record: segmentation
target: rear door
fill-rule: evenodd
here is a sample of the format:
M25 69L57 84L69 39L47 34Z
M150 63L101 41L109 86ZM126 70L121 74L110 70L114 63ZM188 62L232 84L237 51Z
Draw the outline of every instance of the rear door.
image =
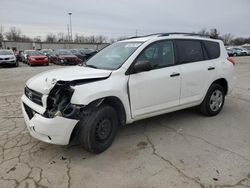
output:
M183 39L175 41L177 54L178 54L178 62L180 65L180 69L182 77L181 85L180 104L183 105L191 103L201 101L204 96L204 94L211 83L216 76L215 60L210 59L206 49L205 43L200 40L196 40Z

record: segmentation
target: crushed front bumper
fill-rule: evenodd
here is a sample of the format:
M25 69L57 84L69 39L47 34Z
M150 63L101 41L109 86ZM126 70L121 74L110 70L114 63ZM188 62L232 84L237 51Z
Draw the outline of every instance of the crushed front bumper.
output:
M65 145L69 144L71 134L74 128L78 122L78 120L75 120L62 117L58 116L53 118L46 118L41 115L35 111L33 110L32 105L36 106L38 105L29 100L27 100L28 98L24 95L23 94L21 101L22 111L27 128L29 131L32 137L33 137L44 142L50 143L52 144Z

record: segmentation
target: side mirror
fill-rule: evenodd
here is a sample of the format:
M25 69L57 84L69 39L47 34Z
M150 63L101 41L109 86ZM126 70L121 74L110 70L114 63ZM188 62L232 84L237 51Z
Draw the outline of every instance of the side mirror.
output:
M140 72L142 72L151 70L152 66L151 68L151 65L149 61L137 61L134 65L134 71L135 73Z

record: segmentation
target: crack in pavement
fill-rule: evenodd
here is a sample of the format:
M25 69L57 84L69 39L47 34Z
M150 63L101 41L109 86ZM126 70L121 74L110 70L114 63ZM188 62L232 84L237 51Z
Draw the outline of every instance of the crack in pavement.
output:
M71 167L70 168L71 160L72 159L68 159L67 166L66 164L67 170L68 182L67 187L70 188L71 184L71 177L70 173Z
M154 144L153 143L150 139L148 135L144 132L146 132L146 128L147 126L146 124L144 130L143 134L147 140L147 141L150 145L152 149L152 154L156 156L158 158L167 163L175 169L180 174L184 177L194 182L200 186L201 188L205 188L205 187L201 182L194 178L189 176L182 171L175 165L171 161L167 159L163 156L158 153L156 149Z
M177 134L185 137L186 136L195 138L201 140L206 143L220 150L222 150L228 152L237 156L243 159L248 162L250 162L250 159L249 159L242 155L236 152L230 150L221 146L215 145L217 144L212 143L209 141L201 137L185 133L181 133L177 131L177 130L173 128L168 126L169 125L163 124L161 122L161 127L167 128L171 130Z

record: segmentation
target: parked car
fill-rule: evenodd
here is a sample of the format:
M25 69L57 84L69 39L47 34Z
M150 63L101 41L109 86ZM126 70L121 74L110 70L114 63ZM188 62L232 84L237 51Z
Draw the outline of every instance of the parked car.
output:
M243 56L247 54L247 52L241 48L239 47L230 47L228 48L227 49L227 50L231 50L233 54L233 56Z
M34 50L29 50L25 51L26 56L26 60L27 64L31 66L36 65L44 65L48 66L49 64L48 57L42 54L38 51Z
M233 56L237 56L237 52L236 54L235 51L233 49L227 48L226 48L228 56L231 56L229 57Z
M238 47L238 49L240 49L243 56L245 56L249 55L249 52L246 48L242 47Z
M31 51L35 51L33 50L23 50L25 51L20 51L21 61L26 64L27 64L27 63L28 59L27 61L28 52Z
M4 49L0 49L0 66L3 65L9 65L17 67L19 66L18 61L16 59L14 52L12 50Z
M241 46L247 50L248 55L250 55L250 46Z
M22 111L29 131L32 136L42 141L54 144L66 145L73 140L79 140L80 144L87 150L94 153L100 153L107 149L112 143L120 125L130 124L135 121L186 108L197 106L205 116L216 116L222 109L224 104L225 96L230 93L235 83L234 66L235 62L228 56L222 41L203 37L193 36L195 34L181 34L165 33L119 41L107 47L86 62L85 66L76 66L42 73L32 78L26 83L25 92L22 98Z
M53 50L51 49L41 49L40 52L41 53L49 58L53 52Z
M86 60L90 59L91 57L95 55L98 51L96 50L91 49L87 48L83 48L85 49L79 49L80 53L83 53L81 54L85 55Z
M71 53L78 57L81 61L82 62L86 61L86 55L82 53L77 49L70 49Z
M62 49L58 49L57 51L56 49L50 57L50 62L53 63L63 65L76 65L80 63L80 59L69 51L70 50Z

